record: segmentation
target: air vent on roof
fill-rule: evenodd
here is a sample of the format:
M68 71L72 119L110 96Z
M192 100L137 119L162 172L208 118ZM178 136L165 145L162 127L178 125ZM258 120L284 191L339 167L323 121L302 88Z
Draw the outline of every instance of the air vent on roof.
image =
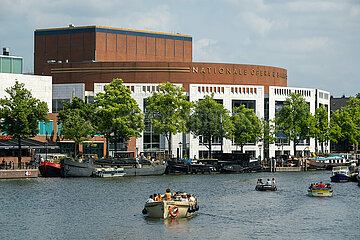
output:
M4 47L3 50L3 55L9 56L9 48Z

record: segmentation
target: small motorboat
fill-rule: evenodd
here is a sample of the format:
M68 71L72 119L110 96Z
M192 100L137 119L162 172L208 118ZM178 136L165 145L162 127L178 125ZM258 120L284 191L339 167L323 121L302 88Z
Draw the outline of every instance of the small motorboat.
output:
M320 184L311 184L311 185L308 190L308 194L309 196L318 197L332 197L333 195L333 191L330 184L325 184L324 186L321 182Z
M198 205L197 200L194 196L195 201L190 201L186 198L187 194L185 193L178 193L172 196L172 200L164 200L151 202L147 202L142 212L151 218L161 218L165 219L172 218L183 218L192 217L195 212L199 210L199 206Z
M348 182L350 179L350 174L349 167L345 166L339 166L337 167L333 167L332 172L332 176L330 177L332 182Z
M97 177L107 178L114 177L123 177L125 175L124 170L123 168L108 168L102 167L104 168L95 168L94 172L94 176Z
M262 184L260 185L256 185L255 190L260 191L277 191L277 188L275 184L268 185L266 184Z

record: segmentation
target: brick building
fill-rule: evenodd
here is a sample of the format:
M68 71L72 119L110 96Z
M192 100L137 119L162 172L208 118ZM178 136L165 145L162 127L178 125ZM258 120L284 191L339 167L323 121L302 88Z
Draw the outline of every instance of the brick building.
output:
M103 87L115 78L121 78L130 89L139 105L143 110L145 98L151 95L152 91L157 91L157 85L167 81L184 87L191 102L201 99L207 94L214 93L215 98L231 111L233 107L243 104L253 109L260 118L270 118L274 117L275 110L290 92L299 92L309 101L312 111L321 104L329 105L329 93L321 90L304 88L287 88L287 70L283 68L256 65L192 62L192 37L188 35L163 33L96 26L75 27L71 26L65 28L37 29L34 33L34 73L40 75L51 75L53 79L53 112L55 113L62 107L61 102L71 99L72 93L90 103L97 92L103 92ZM130 150L138 153L146 153L165 152L167 145L163 136L155 135L150 129L143 133L143 138L131 140L128 146ZM173 149L179 148L181 155L206 157L206 149L199 140L188 134L179 134L173 137ZM262 155L262 147L261 143L245 145L245 150L256 156ZM224 140L224 152L232 152L237 151L237 147L229 140ZM267 157L271 157L281 153L276 144L275 145L270 147ZM314 141L299 147L299 151L311 151L314 147ZM292 152L291 143L280 151ZM106 146L102 146L99 139L97 151L105 150ZM220 151L220 144L215 143L214 151Z

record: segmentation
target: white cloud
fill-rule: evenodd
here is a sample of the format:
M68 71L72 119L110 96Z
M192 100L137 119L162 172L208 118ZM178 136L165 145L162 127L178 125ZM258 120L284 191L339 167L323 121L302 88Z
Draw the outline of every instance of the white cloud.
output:
M346 5L340 1L335 1L337 2L331 1L327 1L323 0L325 1L302 1L288 2L286 5L290 11L301 12L310 12L314 11L323 12L327 12L343 10L344 9Z
M136 29L143 29L157 31L168 31L170 27L171 29L170 23L173 16L171 14L167 5L161 5L151 9L146 9L145 8L143 12L137 12L131 16L131 21L129 22L133 22L132 27Z
M353 17L360 17L360 5L356 6L352 6L350 9L350 15ZM357 19L358 21L360 20L358 19Z
M316 52L328 49L331 44L331 43L330 39L322 37L314 37L312 38L303 38L292 41L287 44L286 43L284 44L285 50L285 51L294 52Z
M249 12L245 12L247 13L242 14L242 18L245 23L247 23L252 31L256 32L262 36L265 36L271 29L273 25L273 22L257 15L255 13Z
M217 45L218 41L217 40L209 39L202 39L198 40L193 43L194 47L194 58L198 61L207 61L205 62L213 61L217 62L221 61L221 57L219 55L219 50Z

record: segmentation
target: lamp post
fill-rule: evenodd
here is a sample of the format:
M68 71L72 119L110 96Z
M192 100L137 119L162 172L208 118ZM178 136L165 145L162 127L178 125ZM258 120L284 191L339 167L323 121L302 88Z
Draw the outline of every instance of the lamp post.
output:
M46 150L46 155L45 162L47 160L48 150L48 144L47 131L46 132L46 140L45 144Z

